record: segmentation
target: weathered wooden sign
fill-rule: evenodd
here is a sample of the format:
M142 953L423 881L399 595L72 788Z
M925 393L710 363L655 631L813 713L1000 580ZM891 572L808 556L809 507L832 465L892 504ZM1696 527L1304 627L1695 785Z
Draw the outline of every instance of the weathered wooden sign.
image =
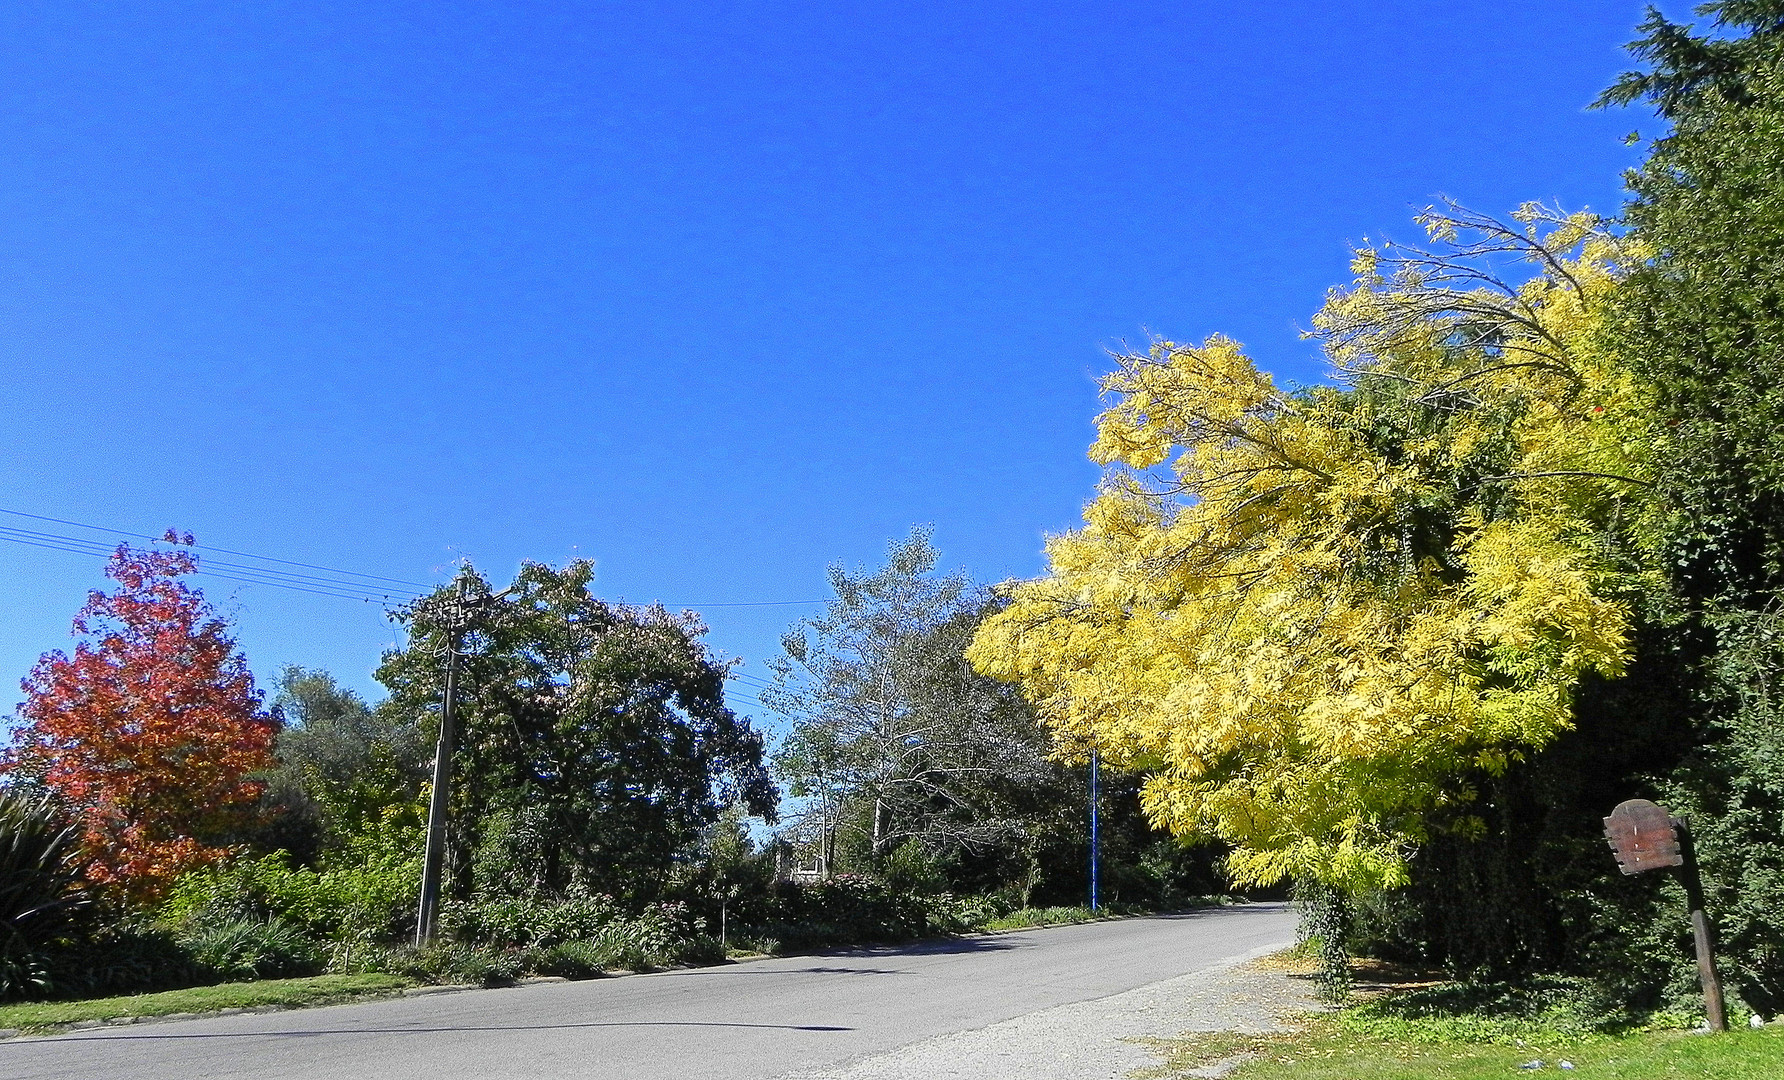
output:
M1701 984L1705 998L1707 1025L1714 1031L1727 1031L1724 998L1713 954L1713 943L1689 823L1651 801L1636 799L1621 803L1604 819L1605 833L1623 874L1631 875L1654 869L1680 868L1680 881L1685 887Z
M1605 833L1621 870L1627 876L1650 870L1682 866L1685 861L1678 834L1677 823L1668 811L1651 801L1638 799L1622 802L1604 819Z

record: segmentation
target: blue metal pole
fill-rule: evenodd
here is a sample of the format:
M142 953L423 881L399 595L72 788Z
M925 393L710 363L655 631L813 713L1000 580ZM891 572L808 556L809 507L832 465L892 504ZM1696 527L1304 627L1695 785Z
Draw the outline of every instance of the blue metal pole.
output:
M1093 748L1090 765L1090 878L1089 903L1090 910L1094 912L1098 910L1098 884L1099 840L1098 816L1099 756Z

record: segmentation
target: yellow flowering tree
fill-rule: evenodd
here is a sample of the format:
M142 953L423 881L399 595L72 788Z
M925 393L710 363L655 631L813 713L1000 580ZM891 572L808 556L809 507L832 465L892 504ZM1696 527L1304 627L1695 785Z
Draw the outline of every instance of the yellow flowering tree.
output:
M1435 250L1379 245L1358 252L1353 286L1333 293L1314 324L1335 372L1331 385L1284 390L1223 337L1192 347L1165 341L1117 360L1091 456L1108 470L1080 530L1050 540L1048 575L1009 586L1009 606L983 624L967 655L981 671L1019 684L1053 728L1060 753L1079 756L1094 746L1109 763L1147 773L1142 802L1154 823L1183 836L1225 840L1236 881L1263 885L1291 876L1352 890L1404 883L1408 854L1433 827L1471 830L1469 775L1495 772L1570 726L1570 691L1586 671L1614 677L1624 666L1647 507L1646 460L1652 441L1641 394L1603 346L1599 310L1634 253L1592 218L1527 205L1507 223L1446 206L1422 217Z

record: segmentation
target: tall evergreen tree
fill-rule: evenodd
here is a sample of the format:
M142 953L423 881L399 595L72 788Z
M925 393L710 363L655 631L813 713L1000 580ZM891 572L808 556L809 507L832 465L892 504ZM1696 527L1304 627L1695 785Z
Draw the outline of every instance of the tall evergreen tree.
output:
M1784 1009L1784 718L1784 359L1784 1L1729 0L1699 7L1712 25L1703 33L1650 13L1632 50L1649 65L1622 77L1603 97L1606 104L1648 103L1671 125L1633 179L1628 221L1653 251L1652 260L1629 279L1617 306L1618 350L1649 387L1672 451L1655 459L1656 490L1670 517L1664 559L1678 603L1669 631L1680 655L1704 654L1687 683L1697 746L1658 786L1673 808L1693 815L1710 882L1710 902L1733 979L1748 1002L1768 1014Z

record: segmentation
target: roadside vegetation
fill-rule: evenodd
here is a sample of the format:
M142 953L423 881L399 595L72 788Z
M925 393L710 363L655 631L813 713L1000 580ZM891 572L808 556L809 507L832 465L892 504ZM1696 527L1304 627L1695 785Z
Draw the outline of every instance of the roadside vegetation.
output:
M1332 365L1326 384L1281 387L1232 341L1162 342L1116 357L1091 454L1108 472L1081 529L1050 540L1048 574L1009 586L966 650L980 671L1019 685L1064 750L1145 776L1140 800L1151 821L1183 838L1228 845L1224 868L1240 886L1291 884L1323 949L1330 993L1344 995L1347 954L1432 966L1454 979L1512 982L1554 975L1589 980L1636 1009L1700 1009L1683 890L1669 873L1622 877L1604 844L1602 818L1624 799L1648 798L1691 820L1725 981L1742 1006L1772 1018L1784 1013L1784 693L1784 178L1784 3L1706 3L1694 29L1650 11L1631 50L1642 66L1614 83L1601 105L1651 107L1665 127L1629 180L1632 199L1621 220L1530 203L1501 219L1445 201L1421 214L1425 243L1369 242L1355 252L1352 282L1331 292L1308 334Z
M1145 1080L1170 1080L1207 1074L1190 1071L1242 1059L1227 1076L1234 1080L1480 1080L1528 1073L1644 1080L1665 1077L1699 1077L1720 1080L1762 1080L1776 1076L1784 1057L1784 1033L1776 1029L1736 1030L1711 1038L1687 1031L1663 1030L1576 1037L1550 1036L1523 1043L1482 1041L1472 1029L1429 1025L1387 1033L1372 1031L1368 1024L1347 1019L1311 1021L1304 1030L1290 1034L1258 1036L1227 1032L1160 1043L1168 1064L1137 1074Z
M1589 979L1544 975L1512 982L1453 981L1436 972L1360 959L1350 964L1357 993L1351 1004L1335 1012L1287 1018L1285 1030L1264 1033L1210 1032L1146 1041L1162 1059L1159 1065L1135 1073L1135 1080L1174 1080L1200 1075L1213 1066L1236 1080L1306 1077L1357 1080L1465 1080L1527 1072L1638 1079L1670 1076L1740 1078L1773 1076L1784 1062L1784 1025L1748 1029L1748 1014L1737 1014L1735 1031L1711 1037L1689 1012L1635 1010ZM1265 961L1309 979L1318 976L1319 961L1314 949Z
M164 549L120 548L107 571L116 587L93 595L78 618L75 652L47 654L29 679L0 789L1 998L68 1002L223 984L270 988L276 1005L298 980L358 976L498 987L532 975L577 978L723 961L728 952L788 952L1078 921L1113 913L1186 906L1222 889L1213 851L1191 852L1149 831L1131 779L1113 782L1102 799L1104 912L1072 909L1086 894L1088 789L1080 770L1049 759L1046 731L1015 691L970 670L959 651L987 597L982 588L934 573L938 556L922 529L891 546L886 568L832 574L839 596L827 616L802 623L804 673L781 668L773 694L829 695L822 715L787 706L794 730L772 759L752 721L724 703L730 669L706 653L695 616L608 605L588 592L589 565L527 566L501 594L470 567L450 586L399 614L410 639L378 669L390 696L372 706L319 670L285 669L266 707L224 623L186 579L197 565L187 537L170 535ZM438 935L415 943L431 745L437 732L449 612L466 606L480 614L458 643L458 747ZM843 655L896 659L873 672L880 712L864 721L861 681L826 663ZM783 821L775 777L799 799ZM846 643L829 629L858 620ZM855 707L850 729L833 724Z
M0 1030L36 1031L49 1030L84 1021L115 1021L121 1018L148 1018L267 1007L290 1008L341 1003L389 995L413 985L412 980L390 975L370 974L362 975L326 975L307 978L219 984L158 993L69 1001L34 1002L0 1005Z

